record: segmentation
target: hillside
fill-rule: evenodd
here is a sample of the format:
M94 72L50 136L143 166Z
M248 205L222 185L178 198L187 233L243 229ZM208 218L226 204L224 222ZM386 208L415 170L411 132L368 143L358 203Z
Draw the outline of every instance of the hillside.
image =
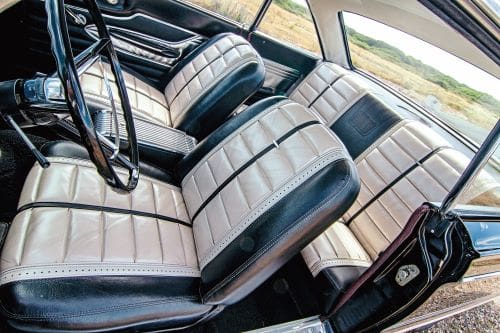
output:
M383 59L387 60L417 74L426 80L434 83L449 91L465 98L471 102L480 102L486 107L500 115L500 102L492 96L488 94L480 92L461 83L447 75L411 56L406 54L399 49L392 46L382 41L373 39L367 36L357 32L351 28L347 28L347 32L349 37L349 41L379 56Z
M388 83L405 95L420 103L424 101L429 95L435 96L441 104L441 110L445 115L437 115L449 121L449 114L462 132L471 134L466 125L471 123L479 128L470 136L479 143L485 136L487 131L491 129L500 116L500 102L494 97L488 94L480 92L464 84L392 46L382 41L374 39L347 28L351 57L354 65L358 68L368 72ZM319 46L314 37L316 33L306 8L291 0L274 0L260 25L258 29L276 38L302 47L316 54L320 54ZM261 0L234 1L230 0L189 0L196 4L248 25L252 22L261 4Z

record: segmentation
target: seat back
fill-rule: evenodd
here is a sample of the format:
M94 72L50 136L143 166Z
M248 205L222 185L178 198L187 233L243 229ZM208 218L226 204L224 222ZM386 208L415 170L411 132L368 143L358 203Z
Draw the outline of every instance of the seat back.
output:
M355 158L364 151L375 141L395 125L403 119L371 92L364 82L354 75L338 65L328 62L322 62L303 80L291 94L290 98L307 107L318 116L321 121L332 129L346 146L351 156Z
M343 68L335 64L328 62L322 62L298 85L290 95L291 99L311 109L322 121L325 125L330 126L352 106L365 95L368 91L365 85L358 79Z
M261 87L265 76L265 68L261 58L253 47L242 37L230 33L226 33L215 36L200 46L175 66L168 75L169 79L164 91L173 127L184 131L200 140L210 133L222 123L236 108Z
M230 304L239 300L261 283L326 228L331 221L341 216L352 203L359 189L358 179L353 163L343 145L333 132L319 122L316 116L303 106L285 98L275 98L254 104L244 112L232 118L207 140L202 143L180 163L182 190L188 212L191 218L202 278L202 295L204 302Z

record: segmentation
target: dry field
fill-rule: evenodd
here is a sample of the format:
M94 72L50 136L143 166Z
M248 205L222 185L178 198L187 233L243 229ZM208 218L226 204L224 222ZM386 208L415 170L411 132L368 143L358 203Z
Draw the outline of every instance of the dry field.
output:
M471 102L458 95L448 91L440 86L425 79L418 75L380 57L356 45L351 43L350 48L351 58L355 66L380 78L391 85L405 95L418 103L422 103L427 95L432 95L438 98L442 105L442 111L452 114L476 125L484 129L489 130L494 126L500 115L500 109L495 112L485 108L478 103Z
M469 122L486 130L491 130L500 115L500 110L490 110L477 103L469 101L463 97L446 90L440 86L425 79L417 74L384 59L354 44L350 43L351 54L352 60L356 67L375 75L418 103L422 103L428 95L436 96L442 105L442 111L460 118L465 122ZM258 29L271 36L300 46L316 54L321 54L312 21L282 8L273 2ZM202 7L209 9L240 22L250 24L255 16L262 1L258 0L237 1L225 0L189 0Z
M286 41L295 45L299 45L309 51L317 54L321 53L312 21L283 9L274 3L272 3L258 29L259 30L275 38ZM213 11L237 21L248 25L251 24L262 2L261 0L232 1L233 0L188 0L190 2Z

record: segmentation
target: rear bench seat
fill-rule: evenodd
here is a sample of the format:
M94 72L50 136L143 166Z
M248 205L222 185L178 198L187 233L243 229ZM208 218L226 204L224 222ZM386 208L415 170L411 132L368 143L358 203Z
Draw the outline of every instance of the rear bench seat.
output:
M290 98L308 107L340 137L356 162L361 180L361 191L356 201L348 212L302 251L302 255L324 296L325 312L335 300L353 281L359 277L399 234L413 211L426 201L441 202L468 163L468 159L461 153L453 149L450 144L428 127L417 121L405 120L373 95L355 75L332 63L323 62L305 78L291 94ZM496 186L491 178L485 177L467 194L471 199Z

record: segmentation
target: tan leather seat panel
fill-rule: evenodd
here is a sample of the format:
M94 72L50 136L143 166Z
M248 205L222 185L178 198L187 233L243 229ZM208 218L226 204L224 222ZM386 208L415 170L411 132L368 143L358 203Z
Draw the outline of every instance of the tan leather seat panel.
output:
M114 208L151 212L156 214L171 217L190 224L190 221L180 189L172 185L163 183L145 175L141 175L141 179L135 191L127 195L115 192L105 184L97 173L92 162L78 159L59 157L50 157L51 166L45 170L36 163L28 175L18 204L18 208L36 202L57 202L86 204ZM126 175L123 171L119 170L118 174Z
M314 277L318 275L320 271L326 267L345 266L352 266L369 267L372 263L371 259L352 232L346 225L339 221L334 223L324 232L311 243L302 251L302 255L309 269Z
M259 61L256 52L245 39L236 35L229 35L228 37L221 39L202 52L177 73L167 85L164 91L171 115L172 125L175 127L190 105L194 104L204 93L212 88L226 75L246 63Z
M173 127L167 102L163 93L136 77L124 71L123 72L123 77L126 84L130 103L133 113L138 118L146 120L165 127ZM110 109L111 105L104 79L104 71L111 85L116 107L120 108L120 101L118 92L110 66L106 63L101 63L96 62L80 76L81 85L85 95L90 105L103 109Z
M229 183L204 207L193 221L197 247L201 269L229 242L235 238L272 204L300 185L304 181L318 168L343 156L343 146L333 133L318 123L305 128L289 137L275 149L264 155ZM266 110L236 133L227 137L205 157L200 162L184 179L182 183L184 197L191 217L198 211L203 202L233 173L250 160L267 146L272 145L282 136L294 128L317 120L315 116L297 103L287 100Z
M318 115L322 122L328 126L332 124L369 91L362 82L343 68L332 63L327 62L323 62L314 69L294 90L290 95L291 99L309 108Z
M445 140L435 134L426 126L416 121L403 122L393 128L378 140L355 160L362 183L360 193L354 204L344 217L347 220L367 203L372 197L378 193L418 161L437 149L441 147L450 146Z
M43 169L36 163L29 174L21 196L19 207L28 207L20 212L13 221L3 249L0 265L1 276L0 283L4 284L12 280L55 277L134 274L132 275L200 276L192 229L188 226L163 219L162 216L171 217L190 223L179 188L142 176L137 190L129 194L120 194L111 190L97 173L91 162L83 160L51 157L51 168ZM90 207L39 207L35 204L48 202L86 205ZM140 215L141 212L159 215L158 217ZM99 210L100 206L119 210Z

